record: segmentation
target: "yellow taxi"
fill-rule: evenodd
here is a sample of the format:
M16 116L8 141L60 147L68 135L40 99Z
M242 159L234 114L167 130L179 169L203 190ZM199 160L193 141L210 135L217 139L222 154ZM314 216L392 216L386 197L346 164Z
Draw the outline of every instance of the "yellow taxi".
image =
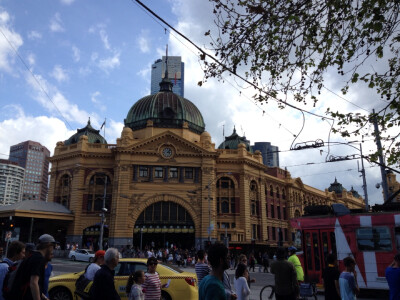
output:
M198 300L198 293L197 278L195 273L182 271L182 270L168 264L159 263L156 270L159 274L162 284L167 283L170 279L170 285L166 288L162 289L162 300L180 300L185 299L192 300ZM81 272L65 274L50 278L49 287L49 295L51 300L68 300L79 299L75 294L75 282L84 271ZM115 287L122 300L127 298L125 290L129 274L138 270L147 271L147 259L131 258L124 258L120 260L118 265L115 269L115 275L114 279L115 283Z

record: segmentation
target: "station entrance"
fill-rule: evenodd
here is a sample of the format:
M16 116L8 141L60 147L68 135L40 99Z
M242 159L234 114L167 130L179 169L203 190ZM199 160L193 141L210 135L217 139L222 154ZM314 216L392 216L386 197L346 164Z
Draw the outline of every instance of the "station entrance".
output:
M192 218L187 210L177 203L170 201L160 201L148 206L139 216L135 224L134 229L133 242L135 246L140 246L142 243L142 248L164 248L174 246L185 249L191 249L195 244L195 225Z

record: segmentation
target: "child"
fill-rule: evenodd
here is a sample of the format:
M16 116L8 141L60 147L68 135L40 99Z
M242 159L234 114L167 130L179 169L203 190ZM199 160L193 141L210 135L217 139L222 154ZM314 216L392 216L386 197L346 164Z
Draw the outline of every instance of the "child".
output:
M126 288L126 292L129 300L144 300L144 294L142 290L142 286L140 286L144 283L145 279L145 275L143 270L138 270L133 273L129 276Z
M237 267L235 274L235 280L234 285L236 290L237 300L249 300L250 294L250 289L247 282L249 273L245 264L240 263Z

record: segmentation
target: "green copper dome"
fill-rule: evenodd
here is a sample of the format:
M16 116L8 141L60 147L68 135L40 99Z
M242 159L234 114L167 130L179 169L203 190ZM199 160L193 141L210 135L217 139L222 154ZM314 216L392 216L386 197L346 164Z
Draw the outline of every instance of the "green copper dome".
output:
M342 194L344 188L343 188L342 184L337 181L336 176L335 179L334 183L331 183L330 187L328 189L329 192L333 192L332 191L336 193L337 194Z
M100 130L97 130L92 127L89 119L87 124L85 128L77 129L77 132L64 142L64 145L77 144L80 138L80 137L84 135L88 137L88 142L90 143L94 143L107 144L107 141L99 134Z
M247 137L244 136L242 137L237 134L236 131L235 127L234 126L233 132L230 136L226 137L225 136L225 141L219 145L218 149L238 149L238 145L240 144L244 144L246 146L246 150L252 153L253 153L253 150L251 146L250 145L250 141L245 138Z
M202 115L196 106L190 101L172 92L172 84L168 79L164 79L160 84L160 91L156 94L143 97L134 104L129 111L125 120L124 119L125 126L129 127L134 131L139 129L146 128L148 119L149 120L153 121L153 126L160 128L182 128L184 121L188 123L189 130L199 134L203 133L205 129L205 124Z

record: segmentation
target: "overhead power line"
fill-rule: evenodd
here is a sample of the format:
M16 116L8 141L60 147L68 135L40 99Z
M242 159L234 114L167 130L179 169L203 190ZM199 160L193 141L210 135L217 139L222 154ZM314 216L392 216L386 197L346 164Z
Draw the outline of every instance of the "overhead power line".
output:
M177 30L171 25L153 11L139 0L130 0L135 1L139 4L151 14L176 33L202 53L201 54L202 58L208 57L221 66L229 72L242 80L260 92L263 93L281 103L299 111L321 118L325 119L334 120L328 117L317 114L297 107L270 94L245 78L232 70L213 56L207 53L196 44L183 34Z
M49 101L53 104L57 111L60 115L64 122L68 125L71 130L73 130L72 126L71 126L62 113L54 102L53 100L41 84L40 82L33 73L23 58L11 42L7 37L0 27L0 31L13 51L14 51L17 56L33 78L41 90L45 95Z

